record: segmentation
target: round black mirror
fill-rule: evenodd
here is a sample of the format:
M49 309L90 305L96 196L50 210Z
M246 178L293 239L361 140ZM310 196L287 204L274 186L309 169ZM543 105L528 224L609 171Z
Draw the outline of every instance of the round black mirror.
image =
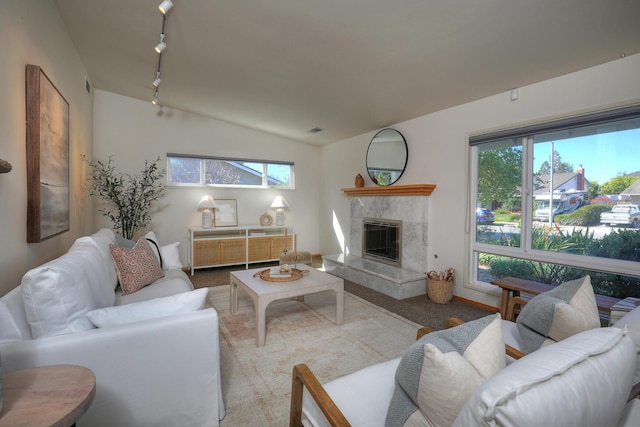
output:
M366 165L369 176L373 182L380 186L386 186L394 184L402 175L405 169L408 157L408 149L406 141L401 133L394 129L388 128L380 131L372 138L367 151L366 161Z

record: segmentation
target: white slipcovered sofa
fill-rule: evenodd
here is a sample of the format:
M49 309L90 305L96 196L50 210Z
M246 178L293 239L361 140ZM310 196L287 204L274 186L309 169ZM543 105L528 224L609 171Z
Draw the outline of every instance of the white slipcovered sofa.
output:
M403 357L374 365L321 385L305 364L294 367L290 426L330 426L460 426L565 427L640 426L640 400L628 398L635 374L638 350L626 328L594 328L546 346L508 365L504 357L497 357L498 344L505 345L499 318L478 327L476 321L427 335L419 340ZM413 368L407 376L407 366Z
M96 377L96 395L91 406L78 422L77 426L218 426L225 413L221 390L218 316L214 308L205 308L206 289L195 290L185 273L179 269L163 270L163 277L132 293L124 294L118 284L118 276L110 250L110 244L117 243L112 230L104 229L92 235L78 238L66 254L29 271L24 277L21 284L0 299L0 351L3 372L7 373L26 368L56 364L77 364L91 369Z

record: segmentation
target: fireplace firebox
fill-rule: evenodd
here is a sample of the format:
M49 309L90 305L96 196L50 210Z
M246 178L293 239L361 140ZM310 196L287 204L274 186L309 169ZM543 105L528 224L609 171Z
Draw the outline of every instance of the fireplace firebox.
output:
M362 244L362 257L368 259L384 263L398 267L401 267L402 228L402 221L396 220L365 218L363 221Z

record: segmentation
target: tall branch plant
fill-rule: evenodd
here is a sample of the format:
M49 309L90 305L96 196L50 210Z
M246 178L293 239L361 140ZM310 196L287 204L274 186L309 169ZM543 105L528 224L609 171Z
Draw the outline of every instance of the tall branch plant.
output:
M111 155L107 161L89 161L90 171L90 178L89 195L98 196L107 202L107 207L100 209L103 215L108 217L112 221L114 230L120 230L120 234L127 239L132 239L138 229L142 229L151 223L150 209L155 202L164 196L164 186L162 179L165 175L165 171L159 169L158 164L160 160L159 156L155 161L145 161L145 168L138 174L131 174L116 172Z

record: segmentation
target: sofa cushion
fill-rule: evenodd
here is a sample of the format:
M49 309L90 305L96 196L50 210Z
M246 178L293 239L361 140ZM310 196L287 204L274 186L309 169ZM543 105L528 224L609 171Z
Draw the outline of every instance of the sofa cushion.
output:
M130 249L114 245L110 245L111 252L116 268L118 277L123 294L130 294L152 283L156 280L164 276L164 274L156 258L150 245L145 238L140 238L134 247Z
M108 307L91 311L86 315L92 323L97 327L105 327L132 323L144 320L167 316L175 314L200 310L205 306L208 293L208 288L203 288L195 290L165 297L148 300L120 306Z
M116 289L115 301L114 305L123 305L141 301L145 301L150 299L174 295L180 293L190 291L194 289L193 285L184 271L177 269L173 269L164 271L164 277L155 281L152 285L144 287L134 293L124 295L120 288Z
M33 338L71 333L95 328L86 317L86 313L92 310L113 305L115 298L114 288L106 283L104 278L110 274L111 263L105 263L103 256L97 246L87 236L76 240L68 252L60 257L28 271L22 278L22 295L26 316L30 326Z
M578 334L534 352L508 366L482 385L466 403L453 424L457 427L482 426L528 427L547 426L573 426L590 427L615 426L621 414L628 396L635 367L635 350L632 342L622 331L614 328L596 328Z
M566 282L549 291L540 294L534 297L525 305L516 321L521 336L522 352L529 354L550 342L546 339L554 341L559 341L580 332L590 329L600 327L600 322L597 304L589 276Z
M495 314L448 329L431 333L423 337L411 346L402 358L396 372L396 388L390 403L385 426L408 426L419 425L450 426L466 401L479 386L504 367L506 362L504 342L499 314Z

